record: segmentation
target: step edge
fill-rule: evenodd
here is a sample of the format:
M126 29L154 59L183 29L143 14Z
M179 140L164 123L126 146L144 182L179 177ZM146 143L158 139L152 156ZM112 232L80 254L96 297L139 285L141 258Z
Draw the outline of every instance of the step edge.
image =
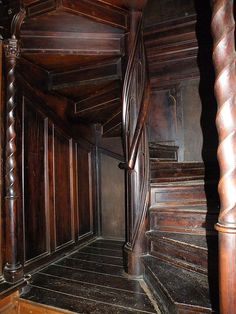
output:
M186 305L183 303L182 303L175 301L169 293L167 289L164 286L164 289L167 293L170 298L170 299L174 305L181 304ZM161 287L163 287L163 285L157 277L156 275L149 266L148 264L147 266L149 270L153 276L155 278L156 278L159 283L160 283ZM197 275L207 277L207 275L203 275L205 274L195 272ZM168 265L175 268L179 268L175 266L167 262ZM150 257L158 260L158 258L151 255L147 255L147 256L151 256ZM199 309L199 305L191 305L194 309L194 307L198 307ZM184 269L187 271L191 273L193 273L193 271L188 270ZM211 310L212 310L212 309L208 307L204 307ZM188 306L190 304L186 304ZM146 263L147 265L147 262Z

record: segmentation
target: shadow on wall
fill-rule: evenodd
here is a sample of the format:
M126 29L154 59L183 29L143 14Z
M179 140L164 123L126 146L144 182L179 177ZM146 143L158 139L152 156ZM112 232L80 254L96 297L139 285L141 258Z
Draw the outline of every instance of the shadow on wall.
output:
M219 213L219 200L217 188L219 177L219 169L217 159L218 136L215 122L217 110L217 104L214 95L214 87L215 77L212 59L212 51L211 20L211 9L210 0L204 1L195 0L195 7L197 15L196 32L199 47L198 54L198 65L200 73L199 93L202 105L201 122L201 126L203 137L202 157L205 167L205 190L207 201L208 214L206 220L206 225L212 225L213 223L214 212ZM214 235L207 235L208 255L208 276L212 306L216 313L219 313L218 302L218 246Z

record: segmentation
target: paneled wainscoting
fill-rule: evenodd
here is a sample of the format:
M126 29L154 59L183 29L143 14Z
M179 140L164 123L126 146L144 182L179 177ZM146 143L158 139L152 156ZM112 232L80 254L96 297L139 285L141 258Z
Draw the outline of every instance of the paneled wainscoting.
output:
M142 282L128 278L123 271L122 242L118 241L103 240L99 239L85 247L70 254L42 269L33 275L28 286L24 287L19 300L19 313L58 313L56 311L66 313L81 313L116 314L131 313L136 314L157 312L156 305L152 303L143 288Z

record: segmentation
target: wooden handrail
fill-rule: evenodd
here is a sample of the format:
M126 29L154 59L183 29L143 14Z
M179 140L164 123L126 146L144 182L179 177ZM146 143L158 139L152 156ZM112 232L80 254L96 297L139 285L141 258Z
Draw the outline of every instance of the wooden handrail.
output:
M125 162L120 163L119 167L126 170L127 214L127 235L125 248L127 269L128 273L134 275L141 275L141 268L140 257L146 249L145 243L145 234L147 211L149 203L149 159L148 142L146 128L146 122L148 111L150 92L150 87L147 68L147 62L143 38L142 27L142 13L135 13L135 17L136 22L135 37L134 38L125 76L123 90L123 113L122 117L123 135L125 150Z
M119 165L120 169L132 170L134 169L135 163L137 156L140 140L143 128L145 124L150 100L150 87L148 75L145 49L143 40L142 29L142 16L140 12L139 20L137 27L136 34L132 51L130 55L128 63L124 81L123 94L123 115L122 119L123 131L124 136L126 137L129 131L128 126L129 128L129 112L130 106L129 101L129 97L131 85L136 65L136 61L135 58L138 50L141 46L141 53L143 57L142 61L143 61L142 67L143 71L143 86L139 86L142 91L142 96L139 101L140 103L136 106L140 108L139 110L137 122L131 144L126 150L126 162Z

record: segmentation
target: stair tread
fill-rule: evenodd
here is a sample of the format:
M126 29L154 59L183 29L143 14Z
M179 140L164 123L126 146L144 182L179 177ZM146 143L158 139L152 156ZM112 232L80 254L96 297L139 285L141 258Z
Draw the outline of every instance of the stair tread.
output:
M213 235L187 234L176 233L168 232L156 231L152 230L148 232L147 233L148 236L162 238L170 241L177 242L179 243L188 245L202 249L207 250L209 242L211 243L211 246L214 242L217 246L217 242L218 240L217 235Z
M160 182L151 182L151 187L155 187L154 188L157 186L158 187L172 186L174 187L181 186L189 186L204 185L205 183L203 179L199 179L197 180L192 180L180 181ZM153 177L152 181L154 179Z
M161 209L171 210L175 209L180 210L180 209L187 210L201 210L206 211L207 209L207 205L205 201L199 201L199 199L197 204L196 205L196 200L192 200L190 201L184 201L184 203L179 203L175 201L171 202L163 202L157 203L154 205L150 206L150 210Z
M209 294L209 290L208 279L206 275L196 273L180 268L174 266L169 264L149 255L144 257L143 259L145 267L149 269L152 274L166 292L171 300L175 303L203 307L210 309L211 307L211 303Z

